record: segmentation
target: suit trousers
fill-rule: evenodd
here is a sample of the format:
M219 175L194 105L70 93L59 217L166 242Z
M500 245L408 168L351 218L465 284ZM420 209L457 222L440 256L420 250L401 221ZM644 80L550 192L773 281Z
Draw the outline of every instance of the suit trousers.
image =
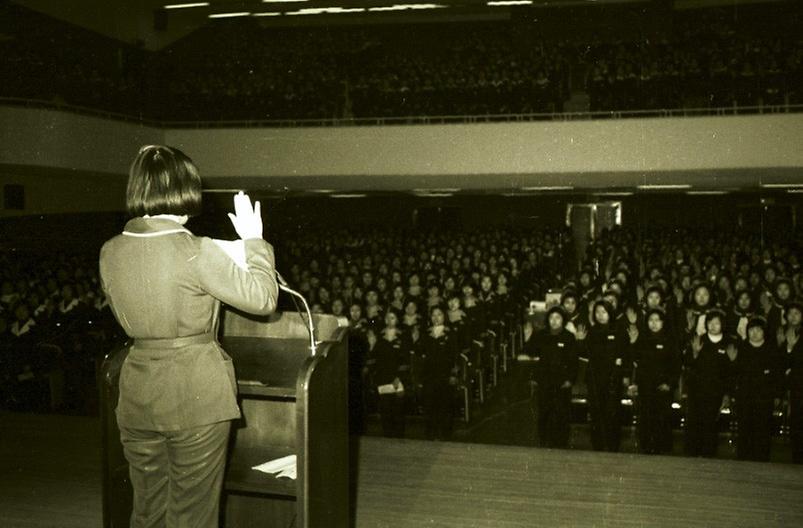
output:
M150 431L120 427L121 440L128 464L134 495L130 528L217 528L219 524L219 507L231 421L225 421L212 424L173 431Z

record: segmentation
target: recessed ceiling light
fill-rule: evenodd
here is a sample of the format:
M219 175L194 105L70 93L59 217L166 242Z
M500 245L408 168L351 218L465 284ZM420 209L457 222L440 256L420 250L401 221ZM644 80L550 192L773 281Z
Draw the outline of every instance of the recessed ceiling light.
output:
M575 188L572 186L529 186L519 188L523 191L559 191L572 190Z
M685 189L690 189L692 185L686 184L644 184L642 185L638 185L637 188L643 190L662 190Z
M341 193L337 194L330 194L329 196L333 198L362 198L367 196L366 194L360 193Z
M226 18L243 17L252 15L251 12L227 12L225 13L217 13L209 14L208 17L213 19Z
M766 188L803 188L803 183L768 183L764 184L761 184L761 187Z
M488 6L507 6L528 5L532 5L532 0L494 0L486 2Z
M162 6L165 9L171 10L174 9L194 8L199 7L206 7L210 5L209 2L191 2L193 3L170 4Z

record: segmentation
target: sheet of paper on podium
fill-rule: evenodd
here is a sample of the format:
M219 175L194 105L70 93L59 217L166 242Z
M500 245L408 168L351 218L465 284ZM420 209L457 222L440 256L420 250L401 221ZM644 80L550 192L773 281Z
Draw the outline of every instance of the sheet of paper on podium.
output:
M296 466L297 458L295 454L293 454L266 462L253 467L252 469L275 475L277 478L286 477L295 480L297 468Z

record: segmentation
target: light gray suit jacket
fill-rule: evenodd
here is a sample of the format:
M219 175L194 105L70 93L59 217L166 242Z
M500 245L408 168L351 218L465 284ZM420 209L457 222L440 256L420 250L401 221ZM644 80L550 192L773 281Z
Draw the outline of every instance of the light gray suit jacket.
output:
M100 275L103 288L116 318L127 334L134 339L120 373L118 405L116 411L119 426L151 430L177 430L237 418L241 415L236 402L236 384L231 358L222 350L215 337L220 302L250 313L267 314L275 310L278 293L272 246L260 238L244 241L248 271L243 270L209 238L195 236L180 224L164 218L140 218L129 220L123 233L106 242L100 252ZM171 339L212 333L211 337L198 343L177 347L143 347L146 339Z

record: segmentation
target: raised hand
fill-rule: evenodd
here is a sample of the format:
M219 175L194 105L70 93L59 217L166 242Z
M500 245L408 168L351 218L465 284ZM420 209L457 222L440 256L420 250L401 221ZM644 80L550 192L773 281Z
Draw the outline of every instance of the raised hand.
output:
M785 338L787 346L787 350L791 350L796 345L800 338L799 334L793 327L787 327L785 334Z
M783 327L779 326L776 333L776 340L778 345L780 346L786 339L786 333Z
M702 336L696 335L691 338L691 345L694 358L696 359L703 347Z
M235 213L227 213L238 235L242 240L255 239L260 239L263 235L263 226L261 214L261 204L257 200L252 207L251 198L241 191L235 195L233 201Z
M683 304L685 294L682 288L676 286L673 290L677 303L678 306L682 306Z
M637 323L638 317L636 312L634 308L629 306L626 310L626 316L628 320L631 325L635 325Z
M687 310L686 312L687 324L687 330L690 331L694 330L696 326L697 321L697 317L695 313L696 312L690 311L692 310Z
M634 344L637 340L639 335L639 331L637 327L635 326L631 326L629 327L628 327L627 331L629 338L631 344Z
M762 291L759 297L759 302L762 310L765 316L768 315L773 305L771 296L768 292Z
M578 324L576 329L576 333L575 336L578 341L580 341L584 340L587 336L587 329L585 325L583 324Z

